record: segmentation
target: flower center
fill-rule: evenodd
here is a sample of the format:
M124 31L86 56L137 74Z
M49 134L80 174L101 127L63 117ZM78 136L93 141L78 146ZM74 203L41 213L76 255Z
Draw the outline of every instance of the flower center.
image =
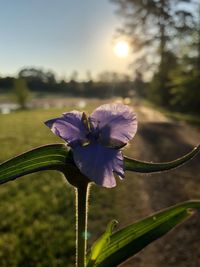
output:
M100 132L99 127L100 121L98 121L92 122L90 117L88 118L86 114L86 113L83 112L82 119L82 121L85 127L86 131L86 139L88 140L81 145L86 146L92 143L97 143L99 139L99 136Z

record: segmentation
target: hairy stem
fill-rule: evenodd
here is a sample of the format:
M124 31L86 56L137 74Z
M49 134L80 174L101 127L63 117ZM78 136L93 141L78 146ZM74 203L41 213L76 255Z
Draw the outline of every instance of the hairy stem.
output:
M77 186L76 195L76 219L77 223L76 230L76 266L79 267L85 267L86 265L86 256L87 236L87 226L88 206L88 197L89 185L86 181L86 183L81 183L81 184Z

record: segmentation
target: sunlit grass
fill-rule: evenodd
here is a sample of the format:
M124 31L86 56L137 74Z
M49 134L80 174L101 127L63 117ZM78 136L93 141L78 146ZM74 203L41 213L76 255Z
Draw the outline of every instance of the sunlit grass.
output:
M25 267L38 266L74 266L75 248L75 236L74 191L72 187L68 185L66 180L59 172L51 171L45 171L23 177L15 181L1 186L0 191L0 262L0 267L16 267L21 266ZM0 115L0 121L1 125L0 134L0 162L37 146L44 145L50 143L60 143L63 141L50 132L43 122L48 119L58 116L63 112L74 109L70 107L62 109L40 110L21 111L5 115ZM98 221L101 216L102 204L102 199L106 200L106 203L110 204L115 194L108 194L108 191L95 188L94 192L95 198L91 197L92 207L91 206L93 217L91 218L94 222L91 228L90 235L91 240L95 239L97 234L93 232L96 224L101 226L96 232L100 232L104 230L105 225L112 216L114 211L109 209L103 204L105 218L101 218L102 226ZM94 108L90 105L89 112Z

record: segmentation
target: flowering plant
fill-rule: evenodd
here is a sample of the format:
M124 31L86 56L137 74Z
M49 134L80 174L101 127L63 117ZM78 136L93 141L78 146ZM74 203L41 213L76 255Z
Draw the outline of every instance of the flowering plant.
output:
M20 155L5 162L0 165L0 183L2 184L27 174L43 170L57 170L63 173L69 182L75 187L77 196L77 258L76 263L77 267L94 266L113 267L121 263L138 252L147 245L167 232L181 222L192 216L195 210L200 210L200 201L190 201L182 203L160 212L113 233L116 222L115 220L109 223L105 232L92 246L86 256L87 244L87 226L88 204L88 195L89 185L93 182L98 185L110 188L116 186L115 173L123 180L126 171L131 171L143 173L159 172L169 170L179 166L188 161L198 153L199 147L194 148L191 152L174 161L163 163L159 163L143 162L123 156L122 149L134 136L137 130L137 123L136 116L130 107L122 104L107 104L99 107L89 117L83 112L73 111L65 113L60 117L48 120L44 123L52 130L52 132L64 140L66 144L55 144L39 147Z
M121 104L108 104L98 107L89 117L83 112L74 111L66 113L61 117L53 119L47 121L46 124L54 133L66 141L69 147L72 149L73 159L80 172L94 182L99 185L107 187L112 187L116 186L116 182L113 173L114 172L119 175L120 178L124 178L124 166L122 153L120 149L125 146L127 142L131 140L135 134L137 129L137 123L136 116L128 106Z

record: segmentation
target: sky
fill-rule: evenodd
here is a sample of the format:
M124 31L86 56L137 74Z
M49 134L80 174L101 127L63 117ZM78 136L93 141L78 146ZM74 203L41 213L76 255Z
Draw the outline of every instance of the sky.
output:
M130 55L126 58L118 58L113 51L114 36L117 28L121 25L121 20L115 13L117 7L108 0L16 0L0 0L0 76L12 75L16 75L21 68L26 67L35 67L55 71L58 78L68 78L74 70L79 73L79 79L85 79L87 71L91 72L92 77L103 71L127 72L127 67L130 62Z

